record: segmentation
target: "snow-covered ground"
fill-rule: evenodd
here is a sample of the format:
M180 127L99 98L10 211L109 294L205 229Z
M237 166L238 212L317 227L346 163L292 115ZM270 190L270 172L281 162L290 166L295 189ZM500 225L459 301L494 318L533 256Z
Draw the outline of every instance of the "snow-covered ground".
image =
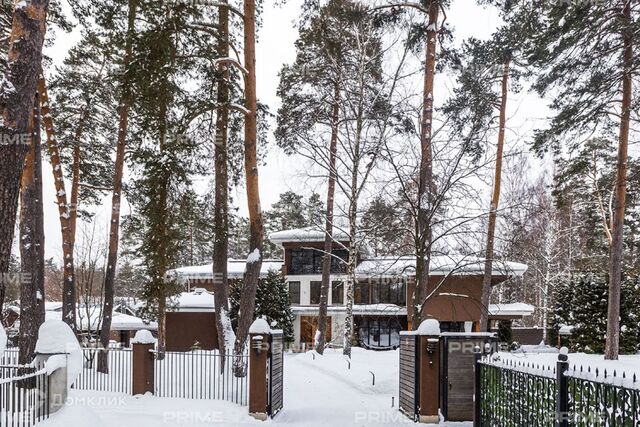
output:
M379 352L354 348L350 366L339 350L327 350L323 356L311 352L302 354L286 354L284 364L284 409L273 419L265 423L249 418L247 407L220 400L196 400L160 398L148 395L135 397L114 393L72 390L68 406L61 412L38 426L47 427L95 427L200 426L222 425L226 426L270 424L296 427L371 426L381 426L388 427L415 424L398 411L398 351L385 351ZM470 426L472 423L452 423L445 426Z
M614 371L621 376L623 371L629 379L635 374L640 380L640 354L636 355L621 355L617 361L605 360L603 355L596 354L574 353L569 353L568 358L570 370L580 370L581 366L585 371L589 366L593 372L596 368L601 372L606 369L610 375ZM501 359L506 360L512 360L521 364L533 364L537 366L555 367L558 359L558 351L556 348L547 346L523 346L519 351L508 353L502 352L498 353Z

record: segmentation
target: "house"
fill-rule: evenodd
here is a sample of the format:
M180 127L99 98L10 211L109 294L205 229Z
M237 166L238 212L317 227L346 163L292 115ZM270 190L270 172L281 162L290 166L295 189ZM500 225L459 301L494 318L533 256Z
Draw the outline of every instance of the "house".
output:
M378 349L395 348L399 343L399 331L411 328L412 313L407 310L415 284L415 257L384 257L359 259L355 270L356 282L354 286L354 327L355 337L361 346ZM312 343L315 335L320 295L324 232L316 229L302 228L269 234L269 240L284 249L284 260L265 260L260 274L265 275L270 269L280 269L287 280L294 321L295 343L304 347ZM482 308L480 304L484 259L460 255L443 255L431 257L428 293L425 309L428 316L439 320L443 331L461 332L478 330ZM336 231L333 244L326 340L338 346L342 345L344 323L346 316L346 265L349 241L346 235ZM533 314L533 306L520 303L492 305L488 308L490 321L518 319ZM496 261L493 267L492 284L496 286L512 278L522 276L527 269L526 265L514 262ZM188 283L207 284L213 280L211 264L206 266L186 267L175 270L176 274ZM244 271L244 261L229 260L230 278L239 279Z

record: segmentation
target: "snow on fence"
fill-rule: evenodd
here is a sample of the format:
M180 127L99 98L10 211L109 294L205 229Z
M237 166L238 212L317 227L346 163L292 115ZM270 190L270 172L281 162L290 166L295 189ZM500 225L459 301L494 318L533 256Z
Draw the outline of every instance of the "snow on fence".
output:
M510 360L501 361L496 355L483 357L478 356L476 364L476 426L491 426L498 425L502 427L537 426L574 426L578 427L597 426L640 426L640 385L635 375L627 377L625 373L574 366L570 368L566 355L560 354L556 367L552 367Z
M236 356L230 352L226 354L223 373L221 369L221 356L218 351L195 350L188 352L164 352L163 357L155 351L156 357L154 364L154 379L156 395L160 397L225 400L242 405L247 405L248 399L248 374L242 377L235 377L233 371L233 360ZM248 366L249 355L240 356L244 365Z
M83 368L82 372L75 382L72 387L81 390L89 390L113 392L131 394L132 390L132 349L126 349L83 348ZM108 373L99 372L98 367L98 362L101 355L106 355L108 362Z
M19 426L24 427L32 426L49 417L49 380L46 368L39 369L29 366L10 366L2 365L0 369L0 426L7 427ZM7 360L6 352L1 359ZM8 354L9 359L14 355Z

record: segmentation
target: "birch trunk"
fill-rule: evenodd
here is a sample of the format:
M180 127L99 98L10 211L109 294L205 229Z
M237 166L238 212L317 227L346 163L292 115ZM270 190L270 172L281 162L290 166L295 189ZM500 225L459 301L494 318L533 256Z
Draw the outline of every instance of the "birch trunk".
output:
M214 300L219 352L221 361L220 365L221 373L224 373L226 353L232 346L235 339L229 316L228 287L228 273L227 269L229 229L228 220L229 211L228 200L228 158L227 147L229 110L226 106L229 102L229 77L231 77L226 64L219 70L220 74L218 84L217 103L219 107L217 113L215 149L215 195L214 218L213 268L214 286ZM217 51L219 58L227 58L229 54L229 12L228 7L219 7L218 24L219 37ZM221 1L226 4L226 0Z
M338 78L334 83L334 102L332 108L330 145L329 150L329 175L325 216L325 229L324 252L322 268L321 289L317 327L314 342L315 349L319 354L323 354L326 342L326 336L325 338L328 302L328 295L330 287L330 282L333 239L333 227L334 205L335 190L337 175L336 164L336 160L338 136L338 125L340 109L340 86Z
M623 42L623 79L621 113L621 117L617 163L616 188L616 195L614 203L614 214L609 272L610 281L609 288L606 347L605 345L605 360L617 360L619 355L620 323L620 303L623 245L623 234L626 197L626 183L630 121L630 116L632 101L632 68L634 60L633 51L633 34L630 29L631 17L631 1L626 1L623 6L622 15L624 23L622 36Z
M33 359L38 330L44 319L45 312L44 307L44 250L45 246L43 205L42 198L42 171L40 129L40 112L38 96L34 96L32 140L29 152L26 158L26 165L22 176L20 224L20 248L22 276L20 286L20 304L21 312L19 336L19 363L24 364L30 363Z
M410 328L417 329L421 320L427 316L424 310L429 283L430 254L433 235L431 227L431 216L434 208L436 188L433 175L432 152L432 131L433 109L434 83L438 28L437 30L440 2L432 1L429 6L428 25L426 45L426 51L423 98L422 106L420 139L421 145L421 154L419 174L416 227L415 234L416 258L416 283L412 299Z
M497 146L495 170L493 190L489 213L488 224L487 239L485 251L485 260L482 289L481 302L481 307L480 330L486 332L489 326L489 314L488 310L490 302L492 274L493 267L495 231L501 186L503 151L505 135L506 115L506 109L508 90L508 82L510 63L508 58L503 65L503 72L501 84L501 100L499 118L499 129Z
M76 328L76 297L73 241L71 223L71 208L68 202L58 144L53 121L50 111L48 92L44 75L41 75L38 84L38 89L40 98L42 118L46 132L49 157L52 167L61 228L63 252L63 308L62 318L75 332Z
M0 216L0 282L0 308L4 304L5 290L4 276L8 273L17 214L22 173L32 136L30 131L33 127L33 97L37 89L37 83L42 61L42 50L46 29L46 18L49 4L48 0L32 0L15 9L12 20L7 61L8 67L4 77L4 83L0 90L1 99L0 106Z

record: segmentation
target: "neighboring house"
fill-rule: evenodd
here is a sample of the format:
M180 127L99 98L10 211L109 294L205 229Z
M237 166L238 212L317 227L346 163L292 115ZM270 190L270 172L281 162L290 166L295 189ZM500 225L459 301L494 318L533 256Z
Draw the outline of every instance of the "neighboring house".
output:
M355 337L362 346L381 349L398 347L399 331L411 328L411 314L406 311L415 283L415 257L381 257L358 260L354 290L354 315ZM268 239L284 249L284 260L264 260L261 275L273 269L280 269L288 282L292 310L296 317L294 322L295 344L310 346L315 335L320 295L324 232L309 228L273 232ZM434 256L431 260L429 294L425 309L428 316L439 320L443 331L461 332L478 330L482 309L480 302L484 259L456 255L452 256ZM343 327L346 314L345 300L346 264L348 257L348 240L346 234L334 233L335 242L332 252L331 286L328 303L327 339L337 346L342 345ZM174 270L175 274L185 281L188 290L197 287L212 290L213 277L211 264L203 266L187 267ZM489 306L490 319L494 321L518 319L533 314L533 306L518 303ZM526 265L512 262L495 261L492 282L494 286L514 277L522 276L527 269ZM245 261L229 260L230 280L242 279ZM209 315L213 320L213 304L211 300ZM212 326L215 336L215 321L208 321Z
M126 347L130 346L130 340L138 330L145 329L149 330L155 333L157 330L157 322L148 322L138 317L131 314L132 310L127 309L119 304L113 312L110 341L114 344ZM101 306L97 304L90 306L79 304L76 308L76 320L79 338L86 343L95 342L98 338L102 317ZM45 320L55 319L62 320L62 302L45 302ZM12 320L11 324L7 324L7 330L17 336L19 330L20 320L20 313L19 302L9 307L9 309L12 314Z

